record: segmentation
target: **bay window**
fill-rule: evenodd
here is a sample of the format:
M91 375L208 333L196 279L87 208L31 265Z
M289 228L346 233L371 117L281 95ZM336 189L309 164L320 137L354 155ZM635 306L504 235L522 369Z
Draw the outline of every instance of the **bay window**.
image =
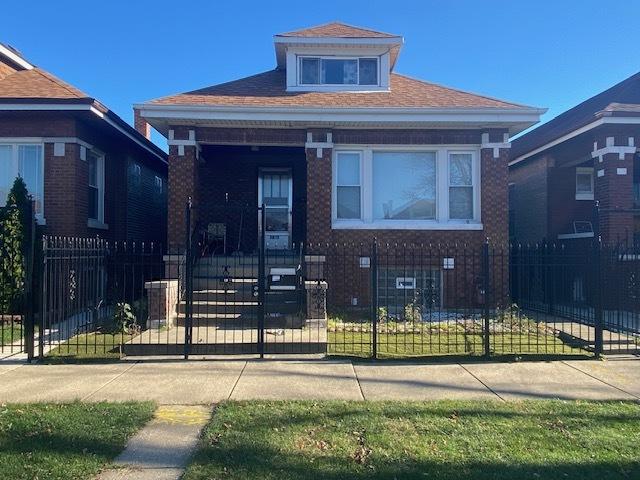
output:
M377 86L379 82L378 79L378 58L351 58L329 57L299 57L299 84L304 85L362 85Z
M44 162L43 155L43 148L42 144L16 144L0 143L0 206L5 206L9 192L16 178L21 177L25 182L28 192L33 198L35 202L35 211L36 217L39 221L43 221L44 180L43 175Z
M338 147L334 148L332 224L334 228L393 229L481 229L480 216L479 159L478 150L440 147L391 147L382 146L349 149Z

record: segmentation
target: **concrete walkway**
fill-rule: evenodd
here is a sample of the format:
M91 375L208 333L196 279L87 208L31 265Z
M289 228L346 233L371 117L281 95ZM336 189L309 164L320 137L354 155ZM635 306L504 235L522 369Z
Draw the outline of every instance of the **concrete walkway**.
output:
M606 361L589 360L506 363L452 363L360 362L314 359L270 359L264 360L237 358L204 361L162 360L129 361L101 364L30 365L19 362L0 361L0 402L29 402L44 401L63 402L75 400L96 401L152 400L161 405L207 405L225 400L274 399L355 400L520 399L545 399L640 400L640 357L609 357Z
M117 457L112 465L98 476L96 480L178 480L183 474L189 460L197 445L201 430L210 418L211 409L203 406L161 406L155 413L153 420L130 439L124 451Z

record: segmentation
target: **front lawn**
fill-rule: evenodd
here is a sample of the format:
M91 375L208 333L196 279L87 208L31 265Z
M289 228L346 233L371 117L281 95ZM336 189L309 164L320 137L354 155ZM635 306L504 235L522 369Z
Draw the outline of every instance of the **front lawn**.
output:
M8 324L4 323L0 323L0 345L6 345L17 344L22 342L23 332L22 327L20 323Z
M202 438L200 449L182 480L229 479L271 479L276 480L337 479L492 479L596 479L600 480L640 478L640 405L636 403L541 401L503 403L495 402L461 402L443 401L427 403L397 402L226 402L218 407Z
M107 463L124 449L127 439L152 418L154 407L152 403L124 403L112 404L104 403L92 404L72 403L68 404L13 404L0 406L0 478L4 480L46 480L90 479Z
M97 333L79 334L51 349L46 355L47 362L62 362L80 360L116 360L121 358L120 350L121 344L125 343L132 339L133 335L117 333L101 333Z

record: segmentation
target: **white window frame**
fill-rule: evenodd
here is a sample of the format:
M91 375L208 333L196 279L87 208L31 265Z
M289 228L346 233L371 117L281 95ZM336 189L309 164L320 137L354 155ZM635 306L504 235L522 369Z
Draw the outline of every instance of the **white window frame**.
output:
M98 196L98 218L92 218L88 217L87 225L91 228L106 229L109 227L105 222L104 214L105 194L105 154L97 149L92 149L87 151L86 160L88 162L89 155L92 154L96 157L96 168ZM87 177L87 186L89 186L89 180Z
M594 200L595 185L594 174L594 167L576 167L575 176L575 200ZM591 193L578 192L578 186L577 179L579 174L582 175L590 175L591 181Z
M45 195L44 188L45 184L44 171L45 171L44 164L45 160L44 155L45 146L43 142L33 141L11 141L7 139L0 139L0 145L12 147L11 159L13 175L11 181L12 183L19 174L19 146L40 146L40 165L41 193L42 198L40 199L41 211L35 213L36 222L41 225L46 225L45 214Z
M332 211L332 218L337 220L340 222L361 222L364 214L364 206L363 185L364 181L363 162L363 155L361 150L351 150L348 149L344 150L340 150L339 153L354 154L358 154L359 176L359 184L358 186L360 190L360 211L361 219L338 219L337 214L337 191L338 183L337 185L338 171L338 152L334 152L333 156L334 158L332 165L333 190ZM345 187L355 187L356 185L339 185Z
M479 183L476 178L479 172L479 168L477 168L477 158L471 150L448 150L446 154L446 164L447 162L446 179L447 183L446 194L447 198L446 203L446 218L449 218L450 212L449 213L450 206L449 193L451 188L460 187L470 187L467 185L463 186L459 185L457 186L451 184L451 165L450 156L454 154L471 154L472 167L471 171L472 175L472 184L469 186L472 188L473 208L473 219L451 219L452 222L466 222L475 220L478 215L476 208L477 203L479 206L478 187Z
M377 56L371 56L367 55L359 56L340 56L318 55L298 55L296 63L297 65L297 85L303 87L340 87L344 89L351 89L355 88L360 89L373 88L377 88L381 86L381 59ZM322 83L322 60L356 60L357 69L356 74L356 83L354 84L336 83ZM376 60L377 66L377 82L374 84L361 85L359 82L360 78L359 65L359 59L369 59ZM302 82L302 59L306 58L314 58L319 60L319 83L314 83L308 84Z
M164 191L164 181L162 177L155 175L154 180L154 190L157 195L162 195Z
M332 229L368 229L391 230L483 230L481 219L481 188L480 145L421 145L417 146L395 145L335 145L332 154ZM434 152L436 156L436 218L432 220L394 220L390 219L378 220L373 219L373 151L404 152ZM361 219L337 219L337 155L342 152L361 153L360 173L361 177ZM474 218L469 220L449 219L449 153L472 153L473 207Z

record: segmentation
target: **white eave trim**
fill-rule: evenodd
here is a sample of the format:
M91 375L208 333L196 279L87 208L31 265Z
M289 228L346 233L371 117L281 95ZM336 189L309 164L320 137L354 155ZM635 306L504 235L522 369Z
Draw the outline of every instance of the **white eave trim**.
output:
M164 158L143 142L136 138L116 123L103 113L90 104L50 104L46 103L40 104L30 103L4 104L0 103L0 111L87 111L91 112L103 120L109 125L117 130L166 164L167 162Z
M584 126L566 134L546 144L516 158L508 164L510 166L514 165L530 157L562 143L581 134L605 124L640 124L640 117L602 117Z
M253 121L332 122L379 122L383 119L388 122L446 122L527 123L536 123L545 109L519 108L385 108L381 107L353 108L299 107L248 107L226 106L176 105L138 104L133 107L140 111L141 116L148 119L218 120Z
M14 63L28 70L34 69L34 66L28 62L23 58L14 52L10 49L0 44L0 53Z

